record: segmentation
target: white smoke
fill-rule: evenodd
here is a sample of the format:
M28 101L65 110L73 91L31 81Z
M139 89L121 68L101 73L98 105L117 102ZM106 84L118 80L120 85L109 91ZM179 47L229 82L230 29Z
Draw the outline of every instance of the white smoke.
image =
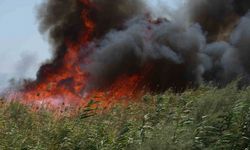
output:
M159 18L159 17L171 19L172 18L173 18L174 13L176 16L176 12L180 12L179 11L178 9L183 6L185 0L146 0L147 6L150 11L150 12L153 16L154 17Z

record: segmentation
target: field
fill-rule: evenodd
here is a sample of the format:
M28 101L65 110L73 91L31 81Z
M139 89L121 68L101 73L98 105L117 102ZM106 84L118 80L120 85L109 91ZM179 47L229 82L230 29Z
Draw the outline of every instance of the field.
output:
M236 88L235 84L231 84L226 87L219 89L212 86L203 86L194 90L187 90L180 94L174 93L170 90L160 95L152 95L148 94L135 102L130 102L125 106L122 104L116 104L109 109L105 109L98 107L91 107L95 102L92 100L88 107L77 110L75 114L69 114L70 111L50 111L45 109L33 110L28 106L16 102L6 103L3 99L0 108L0 150L20 149L25 150L31 149L40 150L55 150L60 149L65 150L69 149L98 150L120 150L124 149L131 150L170 150L193 149L197 150L202 149L233 149L246 150L250 148L250 88L246 88L240 90Z

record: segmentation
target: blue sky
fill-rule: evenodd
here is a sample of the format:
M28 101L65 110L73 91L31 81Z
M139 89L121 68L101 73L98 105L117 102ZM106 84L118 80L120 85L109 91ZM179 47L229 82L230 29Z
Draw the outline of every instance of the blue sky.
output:
M19 78L26 77L33 77L34 79L38 67L41 62L50 57L49 48L45 38L40 35L38 31L38 24L36 20L36 11L35 9L40 2L41 4L41 0L0 0L0 61L0 84L4 84L7 79L15 77ZM24 64L25 68L21 68Z
M2 86L7 83L10 78L17 78L15 79L24 78L35 78L36 72L42 62L51 57L49 47L45 37L39 34L38 29L38 23L36 19L36 9L43 0L0 0L0 64L0 91ZM150 7L154 8L158 6L156 2L162 2L172 8L176 8L176 7L181 0L147 0Z

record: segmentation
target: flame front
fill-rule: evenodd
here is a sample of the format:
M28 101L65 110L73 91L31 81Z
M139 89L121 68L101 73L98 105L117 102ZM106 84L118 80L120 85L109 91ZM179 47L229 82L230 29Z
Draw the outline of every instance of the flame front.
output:
M136 96L136 88L141 75L137 74L128 76L122 76L115 81L108 89L102 90L94 90L86 92L86 87L88 83L88 79L89 75L81 68L80 64L83 62L87 64L92 60L87 60L87 58L80 58L80 50L87 47L88 43L92 40L95 29L95 22L90 19L90 15L89 10L96 9L94 5L88 0L80 0L83 5L87 7L81 14L82 14L81 18L86 30L81 34L76 43L68 39L64 39L67 46L67 50L63 57L62 63L55 69L46 68L46 67L42 69L43 79L34 83L28 84L25 90L21 94L21 99L28 103L48 103L53 105L64 104L70 104L85 105L89 100L93 98L98 101L102 101L104 106L108 104L115 100L118 100L125 97L130 97L131 98Z

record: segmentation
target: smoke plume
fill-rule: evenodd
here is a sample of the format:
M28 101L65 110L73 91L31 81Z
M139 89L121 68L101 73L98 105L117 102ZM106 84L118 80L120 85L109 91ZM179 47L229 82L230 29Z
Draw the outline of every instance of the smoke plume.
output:
M88 18L95 22L96 26L95 30L92 36L98 38L102 36L107 32L112 29L121 27L124 22L129 18L143 11L143 3L139 0L133 1L135 0L96 0L92 1L86 0L46 0L40 7L38 15L38 19L40 22L40 32L49 34L49 40L53 47L54 53L54 57L51 62L44 64L40 69L38 73L38 81L43 79L48 76L48 72L54 72L63 65L63 58L67 52L68 48L65 41L68 40L74 42L79 42L80 36L86 32L87 28L82 19L82 14L87 12Z
M242 75L249 76L250 72L250 63L248 58L250 55L249 43L250 37L250 14L247 12L250 7L250 3L246 0L186 0L184 13L188 13L189 19L186 14L181 14L187 19L179 20L181 19L152 18L150 12L147 8L145 2L138 0L67 0L63 1L59 0L47 0L41 7L39 13L40 29L42 33L48 33L51 42L54 47L54 59L49 63L42 66L38 74L38 81L42 81L47 76L54 72L65 63L64 55L70 50L67 46L67 41L79 43L82 35L89 30L89 23L84 22L83 14L94 23L93 31L87 42L82 44L80 50L77 63L79 63L81 71L88 74L87 85L82 91L96 89L104 89L108 87L120 77L124 75L130 76L138 73L141 77L137 82L142 86L154 91L163 91L169 88L179 89L183 89L189 86L196 86L203 82L213 82L219 85L224 85ZM180 17L171 13L172 17Z
M250 11L247 15L241 18L236 28L233 32L231 36L231 40L230 40L233 45L237 48L237 52L239 56L239 61L240 59L241 64L244 68L247 73L250 73L250 62L249 58L250 54L250 41L249 43L250 37Z
M142 70L150 64L149 72L145 76L143 82L146 82L152 89L163 90L170 87L180 88L189 83L198 83L201 79L200 61L198 55L199 51L205 46L205 38L199 25L195 24L188 27L183 26L174 22L170 22L164 19L159 21L157 24L148 22L148 20L142 17L143 18L136 18L128 22L125 29L121 31L118 30L108 33L100 43L100 47L91 55L91 59L93 62L88 65L87 69L90 73L93 80L98 82L98 85L112 83L115 79L123 74L132 74Z
M208 40L211 41L219 40L223 39L227 39L227 34L228 36L231 32L226 30L232 30L234 26L236 21L243 15L247 12L250 7L250 2L247 0L188 0L188 12L191 17L191 21L198 22L208 34Z
M95 36L99 37L114 28L120 27L126 20L139 13L143 11L143 3L139 0L133 1L135 0L95 0L90 2L87 0L85 3L80 0L63 0L65 1L57 0L46 0L40 7L38 18L40 22L40 31L43 33L48 31L51 43L55 46L54 50L59 51L65 48L65 38L73 41L77 41L80 35L86 31L86 25L83 23L81 14L88 10L89 16L96 24ZM91 3L91 6L86 4Z

